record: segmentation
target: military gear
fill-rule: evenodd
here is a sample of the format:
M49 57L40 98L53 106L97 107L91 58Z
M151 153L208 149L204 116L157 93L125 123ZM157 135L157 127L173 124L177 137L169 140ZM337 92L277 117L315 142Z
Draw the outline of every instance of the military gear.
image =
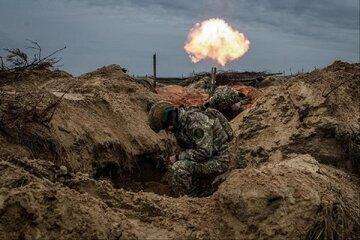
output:
M192 83L187 87L191 88L200 89L205 89L206 91L210 91L211 85L211 78L207 76L206 76L202 78L201 79L196 81Z
M178 113L178 121L174 133L179 145L184 149L178 156L178 161L172 166L173 174L173 189L180 195L188 193L189 189L191 188L193 176L204 175L218 175L226 171L229 165L228 162L228 142L232 139L225 130L219 119L222 116L223 120L227 121L217 110L215 114L211 115L207 113L195 108L191 109L179 108Z
M186 160L182 161L176 161L172 166L173 175L172 173L172 185L174 194L179 196L184 195L189 193L193 187L193 183L194 177L204 177L208 178L217 176L227 171L229 167L229 163L227 161L228 155L227 151L215 158L204 163L200 163Z
M217 110L212 108L208 108L205 110L205 114L212 119L218 119L220 122L221 126L222 126L224 131L227 133L228 137L228 141L231 141L234 137L234 133L231 127L229 122L223 114Z
M215 89L214 95L208 100L210 107L218 109L226 108L229 106L231 106L236 103L239 102L244 99L245 95L242 94L237 91L226 85L224 86L220 86Z
M204 131L201 129L199 128L194 130L194 135L195 139L202 139L204 136Z
M187 149L179 154L179 160L187 160L199 162L207 161L217 153L221 151L224 145L230 141L228 134L224 129L218 118L210 118L206 113L194 108L195 109L190 109L180 108L179 111L177 127L174 131L174 134L181 148ZM195 137L196 135L200 135L201 132L202 137Z
M241 103L245 103L249 100L248 99L244 94L235 90L230 87L225 85L226 86L220 86L216 88L214 93L212 97L205 103L201 106L203 110L207 109L208 108L212 108L216 109L226 116L229 120L230 119L237 115L238 113L233 114L231 107L235 104L241 102Z
M165 128L168 115L170 112L175 110L175 107L170 103L165 101L161 101L156 103L151 107L149 114L149 119L148 117L150 127L153 131L158 132L163 129Z

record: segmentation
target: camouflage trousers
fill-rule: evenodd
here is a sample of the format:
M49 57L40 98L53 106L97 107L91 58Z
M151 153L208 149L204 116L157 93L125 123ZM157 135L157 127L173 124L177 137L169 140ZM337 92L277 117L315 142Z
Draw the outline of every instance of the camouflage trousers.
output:
M172 188L175 195L180 196L184 195L189 194L191 190L194 186L193 185L193 177L211 177L219 175L227 171L229 167L228 159L228 155L225 156L216 157L206 162L202 163L187 160L179 161L175 162L172 166Z

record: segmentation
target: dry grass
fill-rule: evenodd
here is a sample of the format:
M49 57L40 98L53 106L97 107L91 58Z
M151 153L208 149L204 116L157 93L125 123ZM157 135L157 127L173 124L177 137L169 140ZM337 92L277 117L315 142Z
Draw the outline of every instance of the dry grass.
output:
M333 240L340 239L355 239L359 236L360 232L360 222L358 209L352 206L352 204L347 204L342 201L340 197L334 202L327 205L322 205L318 210L318 218L309 231L307 235L307 239L312 240L316 240L329 239Z

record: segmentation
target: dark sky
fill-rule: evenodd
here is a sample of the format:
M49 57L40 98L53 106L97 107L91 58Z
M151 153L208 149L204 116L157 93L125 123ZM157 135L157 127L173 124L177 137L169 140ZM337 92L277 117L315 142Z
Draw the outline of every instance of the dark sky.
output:
M228 65L223 69L283 71L311 70L315 67L323 67L337 59L352 62L359 62L359 0L353 0L177 0L17 0L0 0L0 48L22 47L27 44L25 39L37 40L45 50L54 50L66 45L67 49L61 53L63 68L73 74L77 75L107 64L116 63L128 68L131 74L140 75L150 74L152 70L152 55L156 50L159 60L158 71L160 76L176 76L187 75L194 70L198 72L210 69L214 63L210 61L192 64L183 49L188 32L195 23L214 17L224 18L232 26L245 34L251 42L250 50L243 58Z

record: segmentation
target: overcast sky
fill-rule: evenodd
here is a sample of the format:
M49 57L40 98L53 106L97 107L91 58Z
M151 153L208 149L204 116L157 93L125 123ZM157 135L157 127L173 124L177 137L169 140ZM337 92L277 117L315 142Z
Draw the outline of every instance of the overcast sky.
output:
M311 70L315 67L323 67L337 59L352 62L359 62L359 0L354 0L55 0L0 0L0 48L22 47L26 45L25 39L37 40L45 50L54 50L66 45L67 49L61 53L63 69L76 75L93 70L104 65L115 63L128 68L131 74L139 75L152 74L152 53L158 52L158 76L176 76L187 75L194 70L198 72L210 69L214 63L210 61L192 64L183 48L188 32L195 23L214 17L224 18L232 26L245 34L251 42L250 50L243 58L227 65L222 69L284 71Z

